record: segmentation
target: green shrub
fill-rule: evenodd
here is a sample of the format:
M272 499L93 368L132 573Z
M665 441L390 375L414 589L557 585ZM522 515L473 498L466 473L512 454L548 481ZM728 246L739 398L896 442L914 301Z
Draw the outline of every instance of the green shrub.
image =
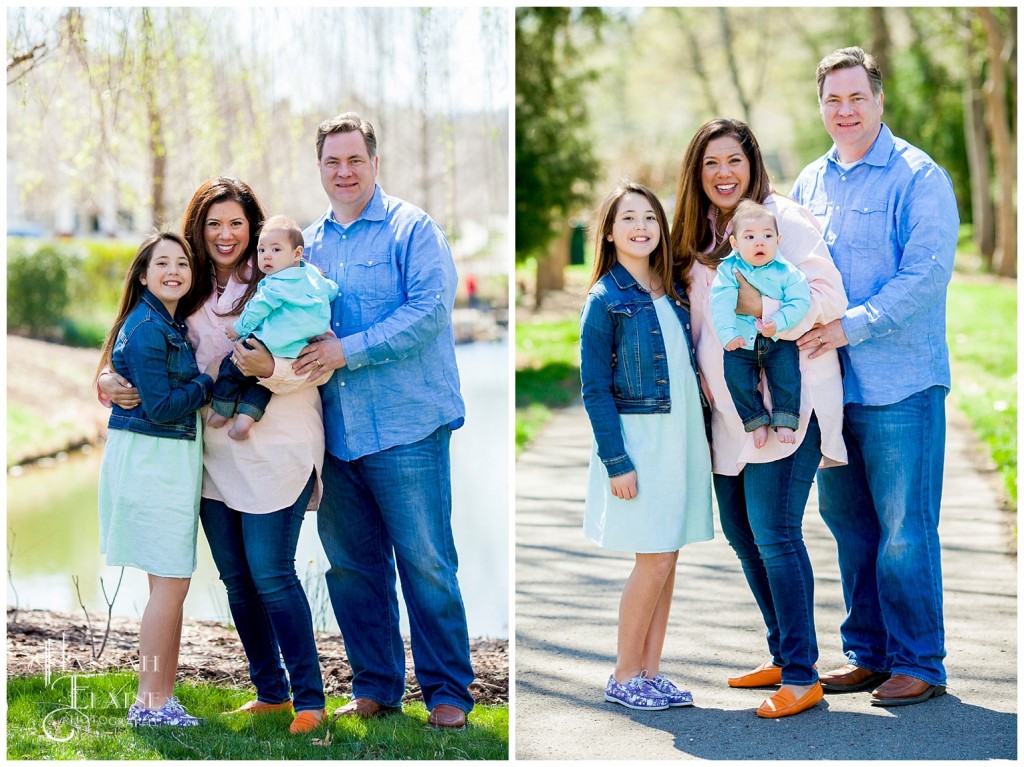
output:
M78 278L80 257L72 250L57 244L44 244L33 252L17 242L8 248L8 286L7 319L9 329L26 330L35 335L53 336L71 302L73 285Z

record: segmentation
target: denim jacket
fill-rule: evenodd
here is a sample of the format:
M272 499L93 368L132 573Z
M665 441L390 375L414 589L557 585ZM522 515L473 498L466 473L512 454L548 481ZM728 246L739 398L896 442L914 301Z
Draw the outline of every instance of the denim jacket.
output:
M129 314L117 337L112 352L112 367L136 386L142 403L129 411L113 404L107 428L127 430L156 437L165 437L192 441L196 439L196 411L210 400L214 379L199 371L184 322L170 316L161 302L146 288L139 303Z
M611 477L627 473L635 468L625 450L619 415L667 413L671 410L669 375L665 346L653 299L620 264L616 265L591 288L581 314L581 372L583 400L594 432L599 456ZM691 365L696 376L697 369L692 339L689 306L683 302L675 302L674 309L684 330ZM707 437L710 433L710 408L701 390L700 396ZM677 283L676 292L685 299L685 288Z

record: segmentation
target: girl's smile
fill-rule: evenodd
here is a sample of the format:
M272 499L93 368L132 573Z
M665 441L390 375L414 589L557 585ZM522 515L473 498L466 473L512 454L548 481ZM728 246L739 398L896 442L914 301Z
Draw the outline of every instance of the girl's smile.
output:
M154 248L145 276L140 279L141 283L148 288L173 316L178 302L188 291L192 283L192 270L187 256L180 246L172 240L161 240Z
M660 242L660 229L655 211L647 198L637 193L630 193L623 196L617 207L611 233L608 237L615 247L619 261L636 259L641 260L646 264L651 254Z

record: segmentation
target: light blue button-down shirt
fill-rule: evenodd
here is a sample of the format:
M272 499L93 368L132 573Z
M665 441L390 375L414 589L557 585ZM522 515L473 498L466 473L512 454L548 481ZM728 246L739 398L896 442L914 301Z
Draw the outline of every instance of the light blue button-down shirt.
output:
M424 211L397 198L387 196L379 186L359 218L346 226L339 225L330 209L303 232L307 258L341 289L332 306L332 330L340 339L347 363L322 388L327 451L341 460L352 460L399 445L413 444L445 424L457 429L464 422L465 408L460 389L451 321L457 278L451 250L444 233Z
M836 146L801 172L790 195L815 215L847 291L850 303L841 323L850 345L840 348L844 377L844 402L871 405L888 405L935 385L951 387L945 320L947 287L951 277L960 224L950 176L925 153L897 137L884 124L866 156L846 170L839 164Z

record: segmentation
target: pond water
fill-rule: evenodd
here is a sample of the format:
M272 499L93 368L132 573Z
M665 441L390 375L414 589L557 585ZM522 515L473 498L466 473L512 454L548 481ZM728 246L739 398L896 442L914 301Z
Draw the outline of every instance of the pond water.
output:
M470 637L509 638L509 468L510 464L508 344L501 343L459 345L457 353L467 413L466 425L454 432L451 444L453 472L453 529L460 562L459 579L467 611ZM121 569L107 566L98 551L97 482L103 450L96 449L46 467L31 468L21 475L7 477L7 535L10 569L7 591L8 606L82 613L72 576L77 576L82 600L91 613L107 614L103 588L112 596ZM317 535L315 515L307 514L300 536L295 565L308 595L318 630L337 630L322 576L328 565ZM200 526L197 569L185 605L185 618L230 621L226 597ZM114 606L115 615L140 617L148 596L146 575L127 567ZM408 621L402 606L402 629L408 635Z

